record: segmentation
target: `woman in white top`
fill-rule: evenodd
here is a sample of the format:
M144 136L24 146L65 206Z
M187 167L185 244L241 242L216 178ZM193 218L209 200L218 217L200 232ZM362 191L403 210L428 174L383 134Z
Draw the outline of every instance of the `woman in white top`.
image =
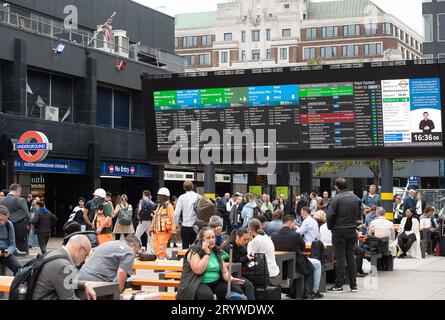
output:
M315 213L314 218L317 222L319 226L320 240L321 241L325 244L332 244L332 235L331 231L327 228L326 218L326 214L323 210L319 210Z
M120 239L122 234L125 237L130 234L134 234L135 232L134 227L132 222L128 225L124 225L120 224L119 219L119 215L122 209L122 211L124 211L131 212L131 216L133 214L133 210L131 204L128 204L128 197L125 193L121 196L121 200L114 210L113 217L113 218L118 217L115 226L113 233L115 234L115 239L118 240Z
M250 233L253 238L249 243L247 249L249 255L253 255L256 253L263 253L265 254L268 266L269 276L271 278L277 277L279 275L280 271L275 259L275 248L273 243L271 239L266 235L264 231L261 227L261 223L257 218L249 220L248 227Z
M408 208L405 213L406 216L402 219L399 231L398 241L398 245L402 252L402 253L399 257L404 259L407 255L421 260L420 240L419 225L419 221L413 217L415 213L413 208Z

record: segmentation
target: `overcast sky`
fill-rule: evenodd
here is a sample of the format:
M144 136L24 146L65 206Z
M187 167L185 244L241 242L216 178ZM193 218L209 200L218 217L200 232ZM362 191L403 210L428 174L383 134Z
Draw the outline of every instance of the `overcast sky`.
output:
M386 11L392 14L407 24L421 34L423 34L422 15L422 0L371 0L376 4ZM179 13L184 13L216 10L216 6L217 0L132 0L140 3L173 16ZM320 0L313 0L318 2Z

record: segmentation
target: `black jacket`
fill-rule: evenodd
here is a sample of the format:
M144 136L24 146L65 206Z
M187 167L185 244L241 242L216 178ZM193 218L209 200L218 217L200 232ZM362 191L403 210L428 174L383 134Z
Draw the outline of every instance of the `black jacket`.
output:
M235 241L233 241L224 246L223 250L228 254L230 253L230 249L232 248L233 249L233 253L232 260L234 263L241 263L242 265L246 265L249 261L248 256L247 258L248 253L246 247L238 247L238 246Z
M296 272L306 275L310 274L314 269L313 265L309 260L303 253L305 249L305 243L303 237L299 234L288 227L284 226L281 230L276 232L272 234L271 238L274 244L276 251L296 252Z
M35 227L36 231L34 232L37 234L42 234L51 233L52 227L56 224L57 220L57 217L52 213L48 210L44 210L42 213L42 209L37 212L31 222Z
M406 210L409 209L409 208L414 210L415 213L416 211L416 200L412 198L408 195L404 200L403 203L403 207L404 215L406 214Z
M337 193L332 199L330 203L327 215L327 222L329 230L334 230L356 228L357 226L357 222L360 218L361 206L361 200L351 191L344 190Z

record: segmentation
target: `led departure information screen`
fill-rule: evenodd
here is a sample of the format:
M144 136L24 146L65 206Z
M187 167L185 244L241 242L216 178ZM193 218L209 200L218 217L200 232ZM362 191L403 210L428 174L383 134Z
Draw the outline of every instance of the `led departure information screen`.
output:
M377 154L383 150L393 150L400 154L407 154L420 148L431 150L443 148L441 102L441 80L439 72L406 73L404 77L397 77L397 72L383 72L380 77L372 77L345 81L346 76L339 77L342 81L325 81L309 82L303 78L299 81L298 73L294 72L296 80L292 81L287 77L283 77L283 83L275 81L266 85L249 80L250 85L239 86L233 85L215 86L217 77L208 82L212 87L206 87L199 83L194 87L192 78L189 84L184 80L183 88L174 90L150 90L150 108L149 112L152 122L154 135L151 139L151 143L155 143L158 152L166 152L176 141L169 141L169 134L176 129L181 129L183 133L190 135L196 127L200 134L206 129L214 129L223 135L223 131L230 132L236 129L242 130L251 129L276 130L276 149L284 155L288 152L294 155L283 158L298 158L298 154L309 152L336 158L335 154L342 158L350 152L369 154L369 152ZM253 81L259 75L251 75ZM243 81L249 76L243 75ZM222 141L219 147L223 147Z

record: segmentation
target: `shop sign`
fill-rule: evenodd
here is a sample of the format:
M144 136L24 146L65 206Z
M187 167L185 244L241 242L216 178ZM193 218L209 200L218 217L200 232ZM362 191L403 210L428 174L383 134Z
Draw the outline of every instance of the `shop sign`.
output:
M188 180L193 181L195 180L195 176L193 172L187 172L169 171L164 171L164 180L177 181L183 181Z
M41 132L37 131L27 131L19 137L18 143L14 143L13 150L18 151L20 157L24 162L34 163L43 161L47 156L49 151L52 150L52 143L50 143L46 135Z

